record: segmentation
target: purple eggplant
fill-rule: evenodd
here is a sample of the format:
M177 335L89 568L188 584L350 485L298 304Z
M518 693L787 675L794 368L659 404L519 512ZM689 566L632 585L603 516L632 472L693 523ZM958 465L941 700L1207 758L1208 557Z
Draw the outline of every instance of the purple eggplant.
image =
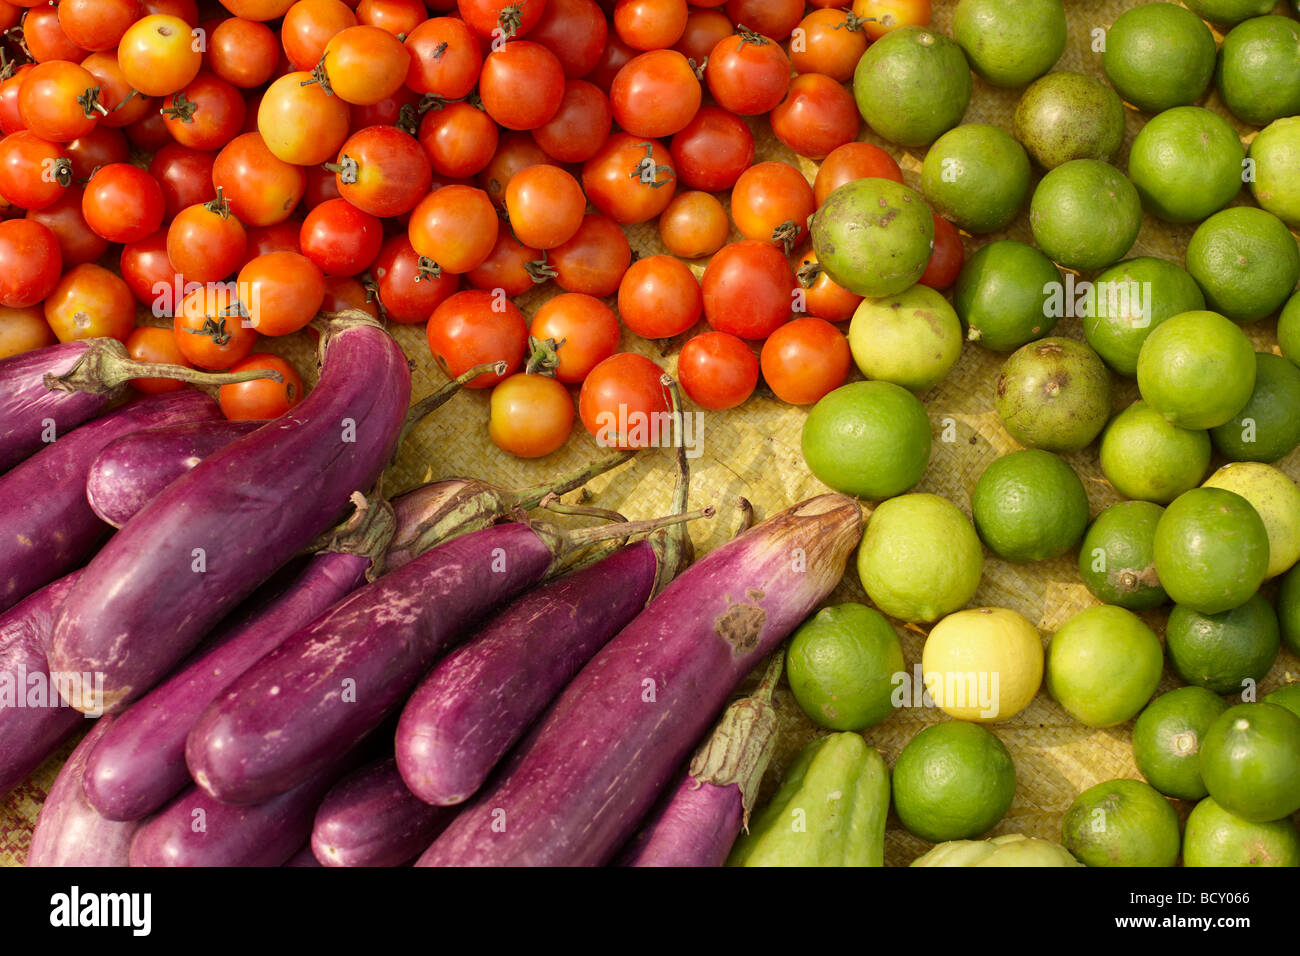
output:
M283 867L301 867L318 868L322 866L314 854L311 844L308 842L301 847L292 857L282 864Z
M139 827L137 822L113 822L102 817L86 802L81 783L86 757L111 726L114 717L106 716L96 721L87 736L79 743L61 769L42 806L31 841L26 863L30 867L78 866L83 867L127 867L129 847Z
M778 721L772 698L784 662L784 650L774 653L755 693L732 704L702 748L697 752L685 777L634 841L622 862L624 866L651 867L719 867L724 864L742 828L746 828L762 779L775 747Z
M129 359L123 343L111 338L92 338L45 347L0 360L0 473L6 470L100 413L124 392L128 380L141 376L173 378L198 384L217 385L268 377L279 379L279 373L262 370L217 374L175 366L137 362Z
M689 567L585 666L493 779L432 844L416 865L603 865L619 850L747 674L808 615L842 578L848 556L860 541L861 506L843 495L827 494L805 501L758 524Z
M32 592L81 565L110 530L92 511L85 495L85 479L94 460L108 443L126 434L148 428L220 417L217 403L201 391L185 390L147 397L128 404L61 437L0 477L0 588L0 611L7 609ZM77 672L98 670L94 667L55 668Z
M219 419L141 431L116 440L104 448L91 467L86 482L86 497L92 509L101 520L119 529L168 485L214 452L267 423L260 421L231 421Z
M51 680L46 661L46 649L58 607L80 572L75 571L41 589L0 616L0 797L19 784L61 743L85 726L85 715L67 706L60 697L56 681Z
M354 772L338 782L323 800L316 814L312 832L311 846L316 859L324 866L369 867L394 867L411 860L435 837L454 815L455 810L429 805L411 793L404 784L393 757L387 757Z
M339 519L353 492L371 488L393 455L410 396L410 372L404 354L389 335L368 316L334 320L322 338L323 370L316 388L294 409L215 453L172 483L103 547L65 601L54 634L50 664L59 670L104 672L103 712L115 713L146 692L182 660L220 619L288 560ZM73 701L81 710L95 702Z
M540 581L565 556L589 544L700 516L695 514L656 521L565 531L543 522L506 523L456 537L350 595L243 673L198 719L187 741L186 759L195 782L219 800L253 804L307 780L338 751L352 746L396 710L439 656L487 612Z

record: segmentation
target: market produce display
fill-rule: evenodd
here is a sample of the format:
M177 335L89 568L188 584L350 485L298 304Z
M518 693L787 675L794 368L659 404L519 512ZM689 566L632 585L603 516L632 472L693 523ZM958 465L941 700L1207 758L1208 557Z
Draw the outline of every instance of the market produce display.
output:
M0 0L0 594L0 862L33 866L1125 866L1300 865L1300 250L1296 230L1300 27L1290 6L1251 0L1084 4L1057 0L500 0Z

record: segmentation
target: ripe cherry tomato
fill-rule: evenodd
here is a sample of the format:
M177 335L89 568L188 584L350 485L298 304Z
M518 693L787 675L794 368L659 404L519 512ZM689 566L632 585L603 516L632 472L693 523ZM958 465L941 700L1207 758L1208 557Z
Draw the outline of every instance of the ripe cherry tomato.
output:
M459 276L453 273L436 271L432 261L422 259L411 245L406 235L396 235L387 240L371 267L371 273L376 281L380 300L388 317L399 324L425 323L436 308L459 288Z
M667 49L678 41L684 31L688 15L688 8L685 0L617 0L613 13L613 26L619 37L633 49L644 51Z
M246 324L247 318L233 288L226 282L193 287L185 296L174 316L173 327L177 347L191 364L207 370L226 370L248 356L258 338L258 332Z
M266 226L281 222L288 218L303 196L307 184L302 168L279 159L271 153L259 132L243 133L226 145L216 157L211 176L214 186L222 188L234 215L246 226Z
M143 117L123 128L132 145L143 152L154 152L173 141L160 111L152 110ZM151 105L156 101L150 100Z
M392 95L373 104L350 104L349 109L351 130L359 130L371 126L396 126L413 136L418 128L420 116L419 107L422 97L404 84Z
M174 365L192 368L191 364L179 349L172 329L163 327L139 326L130 331L125 341L125 347L130 358L134 361ZM185 383L174 379L153 377L130 379L131 387L145 394L158 394L180 390L186 387Z
M595 85L582 80L567 80L564 96L556 113L548 122L532 130L531 135L536 143L554 160L565 163L581 163L594 156L609 136L613 117L612 107L607 96Z
M867 48L868 40L863 24L848 10L822 8L809 13L799 24L791 42L790 59L794 69L798 74L816 73L823 74L840 83L848 82L852 77L858 61Z
M0 307L0 360L55 344L57 340L45 319L42 308L37 306L20 309Z
M45 318L60 341L65 342L92 337L109 337L124 341L135 325L136 302L129 287L120 277L98 265L87 263L71 268L44 301Z
M275 33L264 24L236 17L231 17L221 21L211 33L208 48L208 65L218 77L242 89L250 89L260 86L272 77L278 64L280 49Z
M595 366L617 351L621 335L618 318L610 308L594 297L578 293L563 293L548 300L535 312L529 331L531 336L540 341L551 340L556 343L557 364L554 370L555 378L562 382L575 383L583 381Z
M931 6L930 0L854 0L852 10L855 15L864 20L864 27L870 40L875 41L886 33L903 26L914 25L924 26L930 24Z
M33 133L51 142L67 142L87 133L96 125L102 105L99 101L96 81L93 75L77 63L60 60L53 60L39 64L26 74L18 93L18 110L23 123Z
M515 0L458 0L457 7L466 24L481 37L507 40L526 35L537 24L544 12L548 0L526 0L522 4Z
M191 205L184 209L172 220L167 233L167 250L169 259L176 270L189 280L199 282L214 282L228 277L241 265L246 251L247 239L245 231L238 219L231 215L229 203L219 194L208 203Z
M739 406L749 398L757 384L759 373L759 361L749 346L734 335L713 331L694 336L682 348L678 361L678 376L683 388L691 399L706 409L723 410Z
M450 101L466 96L477 82L483 61L483 54L479 42L465 22L453 17L434 17L421 24L406 38L405 45L411 57L405 84L416 93L436 95Z
M673 48L688 58L696 68L700 68L717 43L734 33L734 25L722 11L711 9L702 9L692 6L689 10L685 29Z
M660 236L669 253L684 259L694 259L711 255L726 243L730 230L730 223L723 205L711 194L701 191L678 192L659 218Z
M493 442L504 451L521 458L540 458L563 446L571 432L575 415L572 397L561 383L545 375L518 373L500 382L492 391L489 408L489 434Z
M637 448L668 445L673 437L664 424L670 421L670 393L662 382L663 370L651 360L638 353L617 353L599 363L585 379L579 397L579 414L584 425L602 447Z
M631 263L631 248L625 233L614 221L600 214L587 214L574 236L567 243L548 251L547 258L557 286L567 291L602 297L613 295L618 289L623 276Z
M486 113L466 102L455 102L428 110L420 120L418 140L432 164L432 170L440 175L461 178L473 176L486 167L496 150L499 138L499 128Z
M287 74L274 81L264 94L257 112L258 130L271 153L284 162L303 166L323 163L335 156L347 137L350 119L347 103L340 98L329 93L319 83L309 82L311 74L299 71Z
M478 184L497 206L504 208L506 189L512 177L520 171L531 166L553 161L528 133L508 131L500 135L497 147L490 162L476 177Z
M844 288L832 280L820 266L816 253L810 250L804 255L796 272L800 285L804 291L802 310L797 302L795 310L831 322L850 321L863 297Z
M158 14L164 14L176 17L192 26L196 26L199 22L197 5L196 0L142 0L145 13L149 15ZM228 7L236 6L240 0L234 0L230 3L222 3ZM273 16L282 16L282 10ZM236 12L236 16L242 16Z
M158 104L153 98L135 93L121 68L115 51L100 51L89 54L80 64L94 77L99 90L99 102L108 110L108 114L100 114L97 128L102 129L106 127L118 128L127 126L157 112Z
M452 185L443 187L425 197L411 214L408 233L411 244L418 253L436 263L444 271L462 274L481 264L491 252L495 244L500 221L486 193L472 187Z
M603 91L608 92L617 73L624 65L637 55L638 51L624 43L612 30L607 36L604 48L594 67L584 77Z
M432 169L429 157L416 139L393 126L374 126L357 131L343 143L338 153L338 167L335 171L340 195L359 208L376 217L395 217L411 211L429 191Z
M240 269L237 282L240 300L247 312L252 328L265 335L278 336L295 332L307 325L320 309L325 294L324 277L319 267L304 255L290 252L272 252L252 260Z
M295 71L311 71L318 65L331 38L343 30L357 25L357 18L352 8L340 0L301 0L290 7L281 24L280 37L285 55Z
M709 55L705 75L710 90L719 106L739 115L755 115L768 112L777 106L786 94L790 77L790 64L782 48L770 38L746 31L720 41Z
M731 189L744 171L752 164L755 153L754 138L748 126L739 117L716 106L706 105L701 107L691 122L671 140L671 152L673 163L683 185L696 189L713 192Z
M522 170L511 179L506 192L506 206L511 226L517 238L526 245L545 250L558 246L571 239L584 220L586 200L580 185L569 173L557 166L542 164Z
M28 130L17 130L0 141L0 197L14 206L29 210L39 210L51 205L64 195L74 176L71 161L63 147L43 139Z
M846 336L820 317L798 318L778 328L764 343L760 358L763 377L775 395L783 401L797 405L812 404L845 382L850 369L851 353Z
M485 59L479 78L479 92L485 111L502 126L514 130L530 130L542 125L551 119L557 111L564 95L565 77L559 60L550 50L539 44L522 40L508 43L489 53Z
M701 281L705 318L715 330L727 332L744 339L755 340L766 338L790 318L797 282L792 269L781 250L765 242L748 240L724 246L711 260Z
M157 230L162 224L165 206L162 190L158 183L148 172L128 163L115 163L100 168L87 183L83 197L83 215L90 228L110 242L125 243L142 239Z
M231 371L237 372L249 369L265 369L279 371L283 381L277 382L270 378L255 379L239 383L223 385L219 388L218 402L224 416L231 421L259 421L275 419L297 405L303 399L303 387L300 375L287 361L276 355L260 353L251 355L232 366Z
M34 69L35 64L28 63L17 67L10 76L0 81L0 133L7 135L26 128L18 109L18 95L24 79Z
M120 129L97 125L88 133L63 145L64 151L72 163L73 178L83 182L88 179L95 169L109 164L129 161L131 149L128 139Z
M136 21L126 31L117 47L118 59L124 76L134 89L145 96L165 96L183 88L193 80L201 67L202 53L195 48L190 24L175 16L159 14L146 16Z
M471 287L488 290L503 289L508 297L520 295L545 281L549 274L542 251L524 245L507 229L499 229L496 243L488 258L477 267L464 275Z
M629 134L651 138L671 136L681 130L692 120L699 108L702 95L700 84L686 57L672 49L657 49L639 55L627 63L614 78L610 92L614 120Z
M779 42L789 38L804 14L804 0L727 0L725 7L727 15L734 23Z
M835 149L856 140L860 118L853 95L835 79L816 73L808 73L793 78L786 97L770 114L771 127L778 139L799 155L813 159L822 159Z
M698 321L703 308L703 302L700 282L681 261L671 256L657 255L636 261L629 267L619 287L618 308L624 324L635 334L651 339L668 338L686 331Z
M81 48L92 51L114 49L130 25L144 15L143 5L137 0L62 0L57 9L60 26L69 40Z
M604 51L608 33L608 23L599 5L592 0L548 0L541 17L529 33L529 39L546 47L558 57L567 79L578 79L588 76L595 67Z
M593 206L601 213L624 225L647 221L660 214L671 200L676 187L676 175L669 152L658 141L639 138L623 132L614 132L594 156L583 165L582 186Z
M369 288L356 278L337 276L325 276L325 296L321 306L321 313L328 313L355 310L363 312L378 321L382 318L380 304L373 287Z
M361 0L356 9L357 18L359 23L378 27L395 36L405 36L428 18L428 10L423 0Z
M522 312L502 294L473 289L455 293L438 306L429 318L426 333L431 353L441 369L453 379L479 365L502 361L506 363L505 374L483 373L467 383L469 388L486 388L494 385L522 366L527 347L528 328Z
M258 21L269 21L282 17L293 4L295 0L221 0L222 6L226 7L233 15L247 19Z
M301 251L327 276L352 276L363 272L375 260L383 244L383 225L380 219L361 210L342 198L325 201L310 211L301 226L300 243Z
M162 111L172 137L180 144L197 150L217 150L239 133L245 122L245 102L239 89L212 73L201 72L193 81L164 100Z
M267 226L259 226L246 229L247 239L247 248L241 267L261 255L277 251L302 252L299 241L301 224L293 219Z
M69 39L59 23L57 6L37 3L24 4L30 8L25 15L21 24L23 42L37 63L59 60L78 62L89 52L78 46Z
M940 291L946 290L954 284L964 264L964 248L958 229L946 219L934 214L935 234L933 250L925 271L919 282Z
M800 170L784 162L770 161L754 165L743 173L732 190L731 213L738 229L747 239L758 240L782 247L787 254L807 236L807 220L817 209L812 188Z
M92 231L86 223L81 211L82 187L73 183L56 202L39 210L28 211L26 218L44 225L50 229L58 239L64 265L75 265L99 260L108 249L109 243Z
M366 25L356 25L336 34L328 41L322 62L329 87L333 94L348 103L374 104L392 95L404 84L410 63L410 55L402 41L382 28Z
M838 147L828 154L819 167L814 183L814 197L819 207L838 186L856 179L876 177L903 183L903 177L897 162L884 149L865 142L851 142Z
M212 175L217 154L212 152L195 150L172 142L158 151L150 162L148 171L158 182L164 195L164 221L170 221L183 209L195 204L209 202L216 196L216 190L212 183Z
M184 294L184 276L177 276L166 251L167 229L162 229L136 242L125 244L122 248L119 267L122 277L139 303L150 308L155 316L171 318Z

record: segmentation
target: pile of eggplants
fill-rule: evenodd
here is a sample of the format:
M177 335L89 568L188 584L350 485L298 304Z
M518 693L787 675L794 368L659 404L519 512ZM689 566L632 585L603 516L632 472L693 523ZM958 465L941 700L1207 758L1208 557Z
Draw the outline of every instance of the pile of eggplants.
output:
M21 542L0 560L0 796L84 727L90 730L63 765L38 820L27 865L167 866L718 865L735 841L770 753L772 668L755 697L726 708L740 684L832 590L860 536L861 511L850 498L825 494L776 514L694 563L686 524L715 510L689 511L688 459L680 448L672 514L640 523L588 508L608 523L566 529L528 513L632 457L623 451L545 483L511 492L472 478L448 478L387 499L380 479L410 425L450 396L451 388L411 406L409 363L383 327L358 312L334 315L322 335L320 382L301 404L272 422L224 422L211 399L195 389L128 401L123 383L142 372L109 345L56 346L0 363L0 379L21 383L22 398L0 403L1 483L0 532ZM63 698L7 707L3 681L57 687Z

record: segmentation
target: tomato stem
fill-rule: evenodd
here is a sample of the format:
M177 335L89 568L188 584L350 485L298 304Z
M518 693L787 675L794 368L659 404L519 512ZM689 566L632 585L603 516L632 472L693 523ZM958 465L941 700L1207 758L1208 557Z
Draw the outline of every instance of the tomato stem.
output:
M800 236L802 231L801 227L792 220L787 220L774 228L771 235L772 241L781 245L786 255L790 253Z
M87 88L75 101L83 108L85 117L90 117L98 113L102 115L108 115L110 111L99 101L100 87Z
M758 46L766 45L772 41L766 37L754 31L751 31L742 24L738 24L736 28L736 33L740 38L740 46L749 43Z
M801 286L806 289L811 288L815 283L819 275L822 273L823 269L819 261L810 259L802 263L796 272L796 276Z
M565 343L567 339L556 340L552 338L540 339L529 335L528 341L529 355L524 371L529 374L538 374L553 378L558 364L558 351Z
M338 175L341 183L349 185L356 183L359 170L357 161L344 153L338 163L323 163L323 168Z
M192 123L194 113L199 109L199 104L188 99L182 91L178 91L172 95L172 106L163 107L160 111L165 117L185 123Z
M300 86L306 86L314 83L319 84L325 93L330 96L334 95L329 80L325 63L327 54L323 53L318 63L312 71L309 79L300 82Z
M223 219L228 219L230 214L230 202L224 198L223 191L223 187L219 186L216 189L216 197L204 205L207 210L218 215Z
M418 272L414 280L417 282L423 279L431 279L441 277L441 268L439 264L433 260L425 256L420 256L417 261Z
M550 279L558 277L558 272L547 262L547 255L544 250L540 259L531 261L525 264L525 270L535 284L540 284Z
M864 24L868 22L877 22L877 17L863 17L856 14L850 9L846 13L846 19L841 23L835 25L832 29L837 29L844 28L852 32L861 32L865 30Z
M498 25L503 40L508 40L514 37L517 33L522 21L522 7L526 0L518 0L518 2L505 7L501 12L498 18Z

